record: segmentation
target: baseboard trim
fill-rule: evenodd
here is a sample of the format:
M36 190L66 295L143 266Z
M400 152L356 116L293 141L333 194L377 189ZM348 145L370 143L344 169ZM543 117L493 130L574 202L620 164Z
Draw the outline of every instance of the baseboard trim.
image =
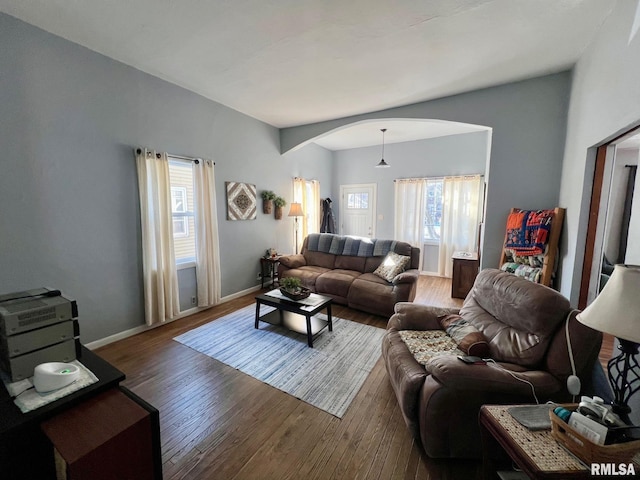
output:
M207 309L212 307L195 307L182 312L175 318L162 323L149 326L147 325L141 325L97 340L86 344L85 347L91 350L93 350L144 332L150 330L160 327ZM261 290L261 286L256 286L221 298L218 305L222 304L251 293Z

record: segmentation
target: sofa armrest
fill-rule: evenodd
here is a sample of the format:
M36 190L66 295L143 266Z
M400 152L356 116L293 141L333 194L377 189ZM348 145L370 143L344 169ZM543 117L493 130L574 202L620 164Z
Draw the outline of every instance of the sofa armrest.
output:
M297 268L306 265L306 261L305 257L301 254L293 254L291 255L281 256L278 260L282 265L288 268Z
M387 329L404 330L443 330L437 318L450 314L457 314L460 309L448 308L442 308L417 304L409 302L398 302L395 306L395 312L388 322Z
M506 365L490 362L481 365L467 364L461 361L454 355L439 355L430 359L425 366L426 370L443 385L451 388L468 391L488 391L519 395L533 395L532 385L537 397L545 397L558 392L562 387L561 382L548 372L537 370L527 370L517 371L521 367L514 365ZM515 368L517 370L504 370L508 366Z
M415 283L418 279L419 275L419 271L416 269L409 269L395 276L392 282L395 285L406 283Z

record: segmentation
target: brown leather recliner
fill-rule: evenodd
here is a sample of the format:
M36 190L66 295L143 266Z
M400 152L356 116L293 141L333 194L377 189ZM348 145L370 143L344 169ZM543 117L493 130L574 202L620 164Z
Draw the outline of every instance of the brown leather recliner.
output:
M461 309L444 309L409 303L398 303L388 325L382 348L386 368L406 423L415 437L420 440L427 455L437 458L476 458L481 455L478 416L482 404L535 403L532 386L539 401L571 401L565 381L572 372L567 345L565 326L569 316L569 335L577 373L583 384L583 394L593 394L587 390L592 370L600 349L602 334L577 322L568 300L555 290L499 270L487 269L480 272ZM482 333L489 345L490 357L498 364L474 365L465 364L450 352L433 356L423 364L418 363L400 336L400 330L442 330L439 319L448 314L457 314Z

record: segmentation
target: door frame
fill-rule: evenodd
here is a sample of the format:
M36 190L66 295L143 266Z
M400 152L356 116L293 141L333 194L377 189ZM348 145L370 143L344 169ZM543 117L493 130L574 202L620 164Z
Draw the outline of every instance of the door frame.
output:
M373 192L371 209L372 211L372 231L371 238L376 238L377 214L377 183L361 183L359 184L350 184L340 185L340 210L339 208L340 215L339 219L340 223L339 232L342 236L344 233L343 224L346 202L344 192L345 188L367 188L371 187Z
M608 211L608 198L606 199L607 205L602 206L602 199L603 187L607 193L611 185L603 186L605 180L611 181L611 165L614 160L615 146L624 137L640 133L640 127L637 126L628 130L605 143L597 147L596 154L587 229L578 302L578 308L582 310L587 306L594 276L592 274L595 259L601 257L604 232L603 222L599 222L599 218Z

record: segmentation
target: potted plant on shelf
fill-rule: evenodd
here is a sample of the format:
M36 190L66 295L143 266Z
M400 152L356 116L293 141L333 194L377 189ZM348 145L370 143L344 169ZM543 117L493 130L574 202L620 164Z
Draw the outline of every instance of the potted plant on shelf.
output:
M280 280L280 290L282 294L289 298L293 300L301 300L310 296L311 291L307 288L302 286L302 283L300 279L295 277L285 277Z
M273 200L275 208L274 216L275 214L275 219L281 219L282 217L283 212L283 208L286 204L287 203L285 199L279 196L278 196Z
M273 202L277 195L272 191L268 190L264 190L261 194L263 201L263 214L271 214L273 207Z

